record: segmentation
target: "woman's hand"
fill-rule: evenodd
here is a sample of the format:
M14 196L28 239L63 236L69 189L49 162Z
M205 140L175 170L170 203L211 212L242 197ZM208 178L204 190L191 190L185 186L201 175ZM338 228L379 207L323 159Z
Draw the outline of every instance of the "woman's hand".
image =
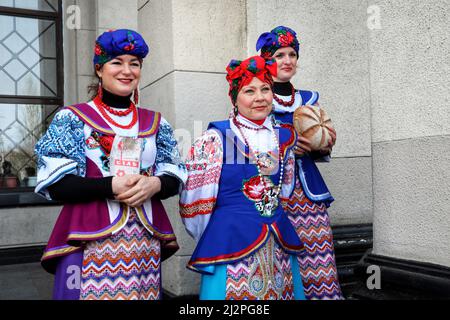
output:
M129 176L127 183L132 188L130 188L124 192L118 194L115 199L124 203L132 207L138 207L142 205L145 201L153 196L157 193L161 191L161 180L157 177L150 177L139 175Z
M116 196L124 193L134 186L140 175L124 175L126 176L119 177L115 176L112 180L112 190L114 195Z
M298 136L298 139L295 147L294 148L294 153L299 156L302 156L306 154L307 153L311 152L311 141L308 139L301 136Z

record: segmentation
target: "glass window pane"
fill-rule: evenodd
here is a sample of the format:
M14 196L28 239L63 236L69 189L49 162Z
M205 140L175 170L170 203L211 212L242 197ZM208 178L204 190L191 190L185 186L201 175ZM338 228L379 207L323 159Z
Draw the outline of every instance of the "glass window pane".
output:
M57 96L57 83L56 42L56 27L54 21L39 19L12 17L0 15L0 51L1 55L0 62L0 79L5 85L0 86L0 95L44 96L51 97Z
M25 9L37 10L41 11L56 12L58 11L58 0L0 0L0 6L11 7Z
M0 104L0 192L5 190L14 188L35 187L36 165L36 158L34 154L34 146L43 134L48 126L57 108L56 106L28 105Z

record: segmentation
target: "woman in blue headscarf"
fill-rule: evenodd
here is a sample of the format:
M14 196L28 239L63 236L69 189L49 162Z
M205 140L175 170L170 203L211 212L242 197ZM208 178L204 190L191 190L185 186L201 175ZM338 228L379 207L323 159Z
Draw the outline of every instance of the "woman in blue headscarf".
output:
M185 166L181 161L171 126L159 113L138 107L138 89L143 61L150 50L140 34L132 30L122 29L103 33L96 41L93 63L98 82L97 94L93 100L86 103L64 107L56 114L48 130L36 145L36 153L38 157L38 183L35 191L48 198L64 203L42 259L42 265L49 272L55 274L54 299L87 300L99 300L134 299L145 300L161 298L161 261L173 254L178 248L175 236L161 201L178 193L187 178Z
M314 161L329 161L332 148L336 139L336 133L331 131L332 140L328 146L322 150L315 152L311 152L310 140L300 136L295 147L296 161L296 178L295 189L288 201L283 204L301 240L306 245L299 258L305 293L307 299L343 299L337 273L331 227L327 209L334 200L329 191ZM273 113L278 123L293 124L293 114L296 109L306 105L319 107L319 93L312 91L296 90L291 82L297 70L297 64L299 56L299 42L295 31L285 26L279 26L268 32L263 33L259 38L256 45L256 51L261 50L261 56L267 59L275 59L278 66L278 71L274 81L274 90Z

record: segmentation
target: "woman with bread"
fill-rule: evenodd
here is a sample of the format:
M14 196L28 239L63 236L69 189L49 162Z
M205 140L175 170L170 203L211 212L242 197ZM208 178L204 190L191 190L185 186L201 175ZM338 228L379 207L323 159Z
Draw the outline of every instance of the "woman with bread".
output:
M323 134L327 135L321 146L314 145L312 140L300 134L294 151L296 155L296 176L295 189L289 200L284 203L284 208L305 247L298 259L299 261L306 299L343 299L336 267L332 233L327 209L334 200L327 187L315 163L317 161L329 161L332 148L336 140L336 133L332 127L327 127ZM261 50L261 57L268 59L274 58L278 66L278 71L274 81L274 91L273 112L276 122L295 125L297 115L306 111L320 115L319 96L317 92L310 91L296 90L290 81L296 73L299 54L299 43L295 31L285 26L278 26L271 31L262 34L257 41L256 50Z

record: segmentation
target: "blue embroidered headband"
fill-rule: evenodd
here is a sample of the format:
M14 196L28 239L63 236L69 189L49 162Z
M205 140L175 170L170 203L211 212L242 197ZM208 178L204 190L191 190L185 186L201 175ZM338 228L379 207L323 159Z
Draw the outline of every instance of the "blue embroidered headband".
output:
M263 33L259 38L256 45L256 49L257 51L261 50L261 56L265 58L269 58L273 56L278 49L285 47L292 47L296 52L298 57L299 51L299 43L296 32L288 27L282 26L278 26L271 31Z
M127 54L136 56L141 59L145 58L149 52L149 48L140 34L132 30L124 29L117 30L113 30L105 32L99 36L95 43L95 52L93 60L94 66L100 66L110 61L118 56Z

